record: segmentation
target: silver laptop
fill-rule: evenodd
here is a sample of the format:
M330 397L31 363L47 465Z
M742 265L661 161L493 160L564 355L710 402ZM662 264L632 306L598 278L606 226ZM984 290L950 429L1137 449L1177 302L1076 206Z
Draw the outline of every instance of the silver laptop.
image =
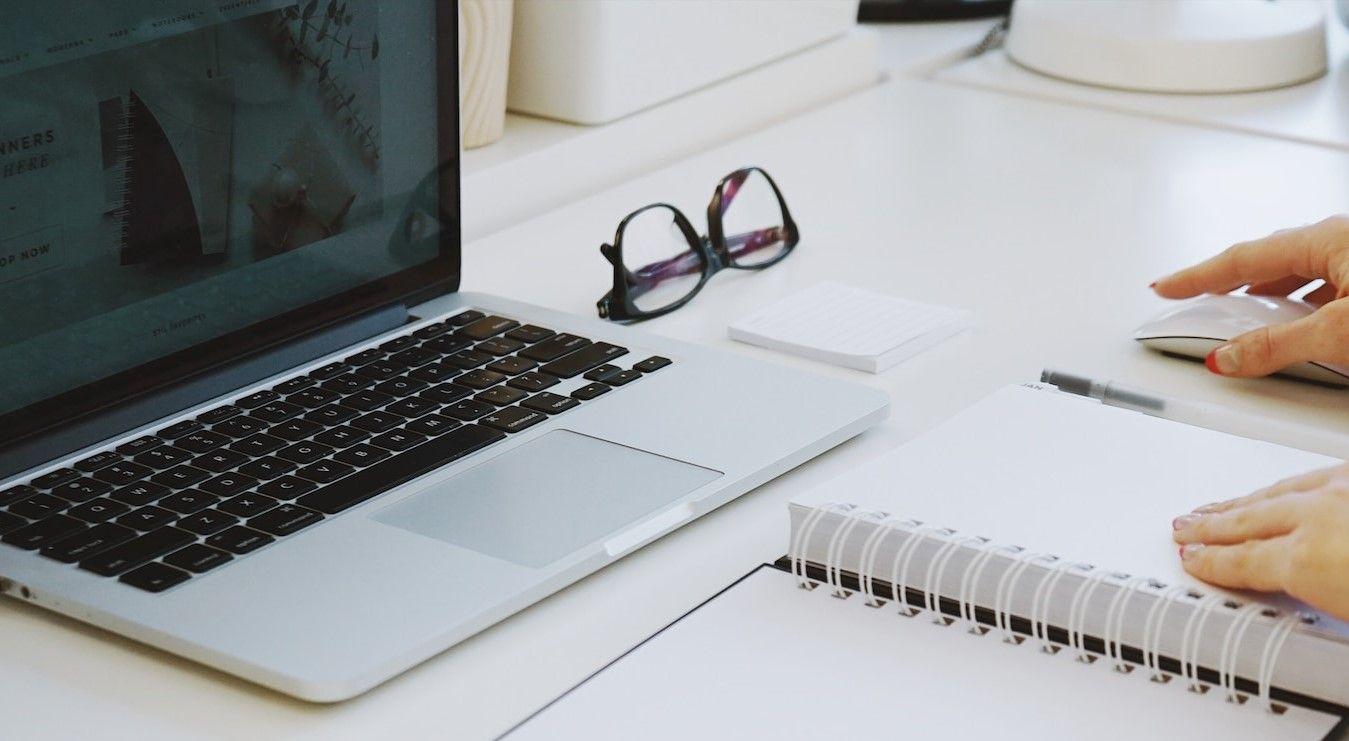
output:
M432 0L76 3L24 3L0 30L0 412L0 592L309 701L338 701L358 694L877 423L889 408L881 392L494 296L460 293L456 5Z

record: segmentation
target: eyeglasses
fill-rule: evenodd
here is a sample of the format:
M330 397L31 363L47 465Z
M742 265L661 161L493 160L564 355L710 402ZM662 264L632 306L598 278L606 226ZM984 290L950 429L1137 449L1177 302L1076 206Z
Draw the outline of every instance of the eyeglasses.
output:
M719 182L707 208L708 235L700 237L681 210L661 202L634 211L620 222L613 243L599 247L614 269L613 288L597 302L599 317L622 322L642 321L670 313L690 301L714 274L725 268L762 270L784 259L799 242L799 231L774 180L759 167L746 167L730 173Z

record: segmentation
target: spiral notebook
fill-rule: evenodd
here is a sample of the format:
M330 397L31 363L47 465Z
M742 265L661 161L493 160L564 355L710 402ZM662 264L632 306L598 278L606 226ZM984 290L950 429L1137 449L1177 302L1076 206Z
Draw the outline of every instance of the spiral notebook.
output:
M508 738L857 738L902 735L954 738L1135 738L1314 739L1341 732L1349 696L1349 627L1291 600L1225 592L1194 581L1179 568L1166 524L1171 515L1331 461L1320 456L1132 413L1038 386L1006 388L914 442L791 503L787 555L772 565L765 563L602 669L510 731Z

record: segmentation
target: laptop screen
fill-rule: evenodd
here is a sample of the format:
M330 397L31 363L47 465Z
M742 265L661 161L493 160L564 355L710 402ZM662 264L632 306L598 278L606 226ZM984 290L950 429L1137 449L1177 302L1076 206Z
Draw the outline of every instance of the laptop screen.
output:
M454 4L423 0L121 0L117 2L57 1L24 3L6 11L0 36L0 326L0 445L411 294L458 287L457 89Z

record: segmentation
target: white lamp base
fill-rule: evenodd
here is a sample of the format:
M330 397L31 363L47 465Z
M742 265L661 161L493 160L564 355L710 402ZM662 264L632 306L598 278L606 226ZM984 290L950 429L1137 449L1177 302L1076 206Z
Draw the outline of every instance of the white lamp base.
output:
M1323 5L1309 0L1227 0L1220 2L1200 0L1016 0L1005 45L1009 58L1036 72L1081 83L1129 90L1175 93L1232 93L1284 87L1320 77L1327 70L1326 33Z

